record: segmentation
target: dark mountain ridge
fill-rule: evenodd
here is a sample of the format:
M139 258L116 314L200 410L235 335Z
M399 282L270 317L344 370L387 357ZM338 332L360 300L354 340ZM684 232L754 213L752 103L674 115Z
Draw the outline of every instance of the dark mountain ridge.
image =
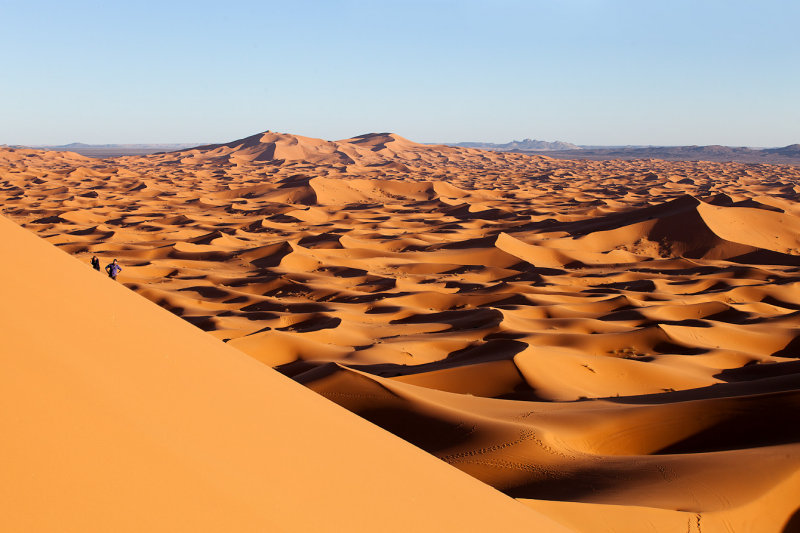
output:
M672 161L698 161L785 164L795 165L800 164L800 144L793 144L783 147L761 148L721 146L723 145L651 146L634 145L622 146L575 145L570 143L537 141L526 139L503 144L473 142L450 144L455 146L547 156L558 159L583 160L605 160L620 159L624 160L647 159L656 159Z
M551 142L526 138L519 141L515 140L508 143L499 144L484 142L472 142L450 143L451 146L501 151L513 151L517 150L524 151L574 150L581 149L576 145L560 141L555 141Z

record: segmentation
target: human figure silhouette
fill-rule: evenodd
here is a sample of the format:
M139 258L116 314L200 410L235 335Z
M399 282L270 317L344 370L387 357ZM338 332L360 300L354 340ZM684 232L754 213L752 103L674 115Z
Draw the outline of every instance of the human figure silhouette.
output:
M108 274L109 278L116 280L118 273L121 272L122 268L118 263L117 259L114 259L111 263L106 266L105 269Z

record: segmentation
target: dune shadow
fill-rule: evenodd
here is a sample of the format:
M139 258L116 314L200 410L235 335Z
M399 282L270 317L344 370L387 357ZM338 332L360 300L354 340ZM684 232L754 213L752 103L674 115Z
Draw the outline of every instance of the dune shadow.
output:
M382 363L363 365L347 365L351 368L382 377L393 377L417 374L503 360L511 360L514 356L527 348L529 344L511 339L493 339L481 344L471 346L452 352L440 360L417 365L404 365L392 363Z
M177 290L181 292L190 291L196 292L204 298L211 299L215 299L224 298L230 296L230 292L211 286L194 286L190 287L186 287L178 289Z
M781 445L800 442L800 391L791 391L786 393L746 397L724 400L709 405L708 413L712 416L721 416L725 418L680 441L671 444L653 453L655 455L666 455L714 452Z
M796 358L794 359L800 358L800 335L799 335L793 339L783 348L771 354L771 355L775 357Z
M585 498L616 487L620 486L620 474L609 472L601 468L583 468L570 471L562 469L557 470L547 470L543 468L538 478L516 486L506 488L501 491L510 497L554 501L580 501ZM522 464L518 466L520 470L528 470L529 465Z
M637 395L605 397L601 399L614 403L647 405L666 404L679 402L727 398L745 397L756 395L776 394L791 391L800 391L800 373L766 378L748 382L718 383L704 387L673 391L669 390L662 392Z
M424 414L399 407L381 406L357 411L358 415L418 447L430 453L454 447L468 439L473 429L460 423L456 424Z
M437 323L447 324L451 328L447 331L487 328L498 326L503 321L503 315L501 311L491 308L477 308L479 309L455 310L423 314L416 314L403 318L390 321L390 324L414 324Z
M601 289L616 289L634 292L653 292L656 288L655 283L651 280L631 280L633 281L615 282L595 285L594 288Z
M286 303L286 304L269 301L260 301L241 308L240 310L245 313L260 312L274 312L305 313L323 312L331 310L327 306L312 302L304 303Z
M793 361L777 363L764 364L760 364L756 361L751 361L743 366L736 368L726 369L714 375L713 377L729 383L755 381L762 379L784 376L795 374L800 374L800 361Z
M182 316L182 319L188 322L204 331L212 331L217 329L216 317L212 316Z
M289 331L297 333L303 333L322 330L325 329L334 329L340 325L342 321L341 318L325 316L317 316L285 327L275 328L281 331Z
M800 508L798 508L790 517L789 519L782 529L781 533L800 533Z

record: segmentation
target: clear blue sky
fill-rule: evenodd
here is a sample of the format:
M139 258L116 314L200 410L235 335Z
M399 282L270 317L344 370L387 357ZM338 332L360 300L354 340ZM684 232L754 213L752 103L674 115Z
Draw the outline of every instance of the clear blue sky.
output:
M779 146L800 142L800 6L796 0L722 1L572 0L268 1L172 1L157 2L0 0L0 144L24 144L182 142L225 142L268 129L334 140L374 131L391 131L419 142L508 141L526 137L586 144L707 144Z

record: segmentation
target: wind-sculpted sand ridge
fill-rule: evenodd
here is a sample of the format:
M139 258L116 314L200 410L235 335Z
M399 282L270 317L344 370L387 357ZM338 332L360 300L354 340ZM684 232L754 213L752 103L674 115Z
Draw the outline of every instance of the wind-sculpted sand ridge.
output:
M647 520L655 531L697 531L794 531L800 487L799 370L800 250L800 167L757 164L647 161L559 161L543 157L418 144L386 133L332 142L269 132L231 143L165 154L97 160L49 152L3 150L0 193L6 215L87 263L92 254L122 262L121 281L141 295L349 409L534 508L585 531L639 531ZM557 502L583 502L591 512L577 512Z

